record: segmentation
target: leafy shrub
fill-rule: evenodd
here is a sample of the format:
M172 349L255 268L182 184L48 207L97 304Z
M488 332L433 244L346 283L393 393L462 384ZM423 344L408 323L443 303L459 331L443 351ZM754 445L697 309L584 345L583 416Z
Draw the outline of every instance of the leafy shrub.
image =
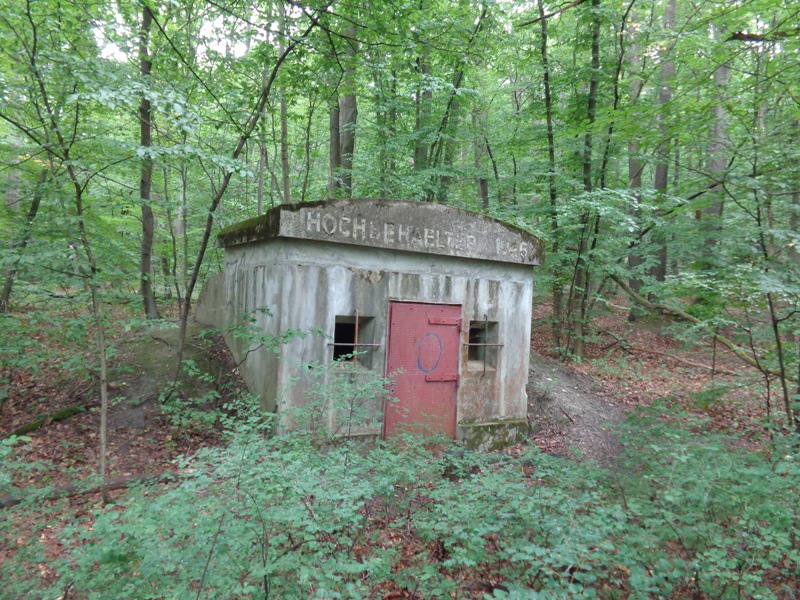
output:
M397 592L416 597L591 598L776 598L798 586L800 557L796 495L800 476L792 439L782 437L756 452L734 440L704 430L702 421L693 421L660 405L628 422L624 436L628 451L618 471L607 471L545 455L532 448L516 454L479 454L440 440L408 438L367 448L349 439L322 445L310 430L272 437L263 435L264 423L255 418L237 422L226 447L207 449L179 463L184 477L175 487L133 489L117 506L96 511L91 530L78 523L64 530L63 541L71 550L65 561L51 565L60 572L59 591L67 586L90 598L240 598L263 597L370 598ZM2 574L15 573L11 561Z
M620 486L627 499L626 507L632 521L638 525L628 540L647 550L647 555L670 561L669 567L656 569L640 560L635 581L641 588L641 596L690 582L694 594L716 598L775 597L774 591L763 582L793 580L797 586L800 572L785 567L799 564L800 505L796 501L800 472L790 436L778 436L762 451L752 451L729 433L710 433L703 420L679 414L686 425L676 428L674 412L667 420L662 415L670 409L662 403L645 411L630 427L625 477ZM680 549L670 557L666 551L670 548Z
M307 431L316 445L329 444L341 436L368 435L374 436L380 434L385 405L393 400L389 392L392 381L376 372L359 366L357 362L351 361L352 355L346 355L326 365L318 363L304 364L299 370L302 375L295 378L290 385L302 387L306 401L301 407L283 407L281 411L281 424L288 429L301 428Z

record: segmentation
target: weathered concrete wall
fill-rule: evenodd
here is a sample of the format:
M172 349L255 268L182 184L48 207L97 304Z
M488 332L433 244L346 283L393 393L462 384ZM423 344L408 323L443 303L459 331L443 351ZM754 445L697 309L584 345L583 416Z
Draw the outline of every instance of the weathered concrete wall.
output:
M212 326L223 331L227 324L228 315L227 298L226 281L224 273L217 273L207 278L204 284L196 306L195 317L199 322Z
M524 417L528 406L524 388L527 381L532 293L531 269L527 266L477 262L391 251L331 245L295 240L290 242L274 241L252 246L235 246L226 251L225 286L232 323L251 317L258 329L277 337L282 331L318 328L332 338L336 315L356 315L374 318L373 341L382 345L373 352L373 367L381 373L385 362L389 300L462 304L464 321L483 321L485 317L498 323L498 337L503 344L496 369L483 370L479 365L469 364L463 351L457 420L466 423L481 423ZM264 347L250 352L241 368L248 387L262 398L265 409L274 411L281 400L289 406L301 406L304 402L305 384L297 376L301 365L325 360L331 356L328 340L319 335L310 334L303 339L292 339L282 347L279 359L272 349ZM269 308L271 315L251 312L264 307ZM466 326L462 332L462 344L468 343ZM245 354L241 344L236 349L240 359Z
M330 362L336 316L372 317L369 340L359 341L379 344L361 364L382 376L386 362L389 302L403 301L462 305L463 323L457 410L458 437L481 449L511 443L524 429L527 407L525 388L528 375L533 265L541 262L541 242L526 233L482 216L442 206L394 201L353 200L284 207L221 232L220 241L226 246L224 277L211 279L202 294L197 313L198 320L222 327L251 320L254 328L268 340L289 331L305 332L304 337L292 337L278 351L260 339L247 341L228 333L227 340L238 360L244 360L241 370L249 389L260 396L265 410L282 412L305 404L310 384L304 364ZM468 359L469 322L495 322L497 341L502 344L492 365ZM380 436L383 406L370 407L377 417L373 428L361 432ZM313 328L326 335L309 332Z

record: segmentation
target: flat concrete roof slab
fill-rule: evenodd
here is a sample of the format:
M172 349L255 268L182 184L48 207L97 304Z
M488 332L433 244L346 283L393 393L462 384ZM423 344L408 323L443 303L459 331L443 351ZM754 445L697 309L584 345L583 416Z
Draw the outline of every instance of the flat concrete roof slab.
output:
M278 238L302 239L473 259L532 265L539 265L543 262L544 245L538 238L526 231L484 215L440 204L382 199L350 199L278 206L259 217L238 223L223 229L218 236L219 244L224 247L255 243Z

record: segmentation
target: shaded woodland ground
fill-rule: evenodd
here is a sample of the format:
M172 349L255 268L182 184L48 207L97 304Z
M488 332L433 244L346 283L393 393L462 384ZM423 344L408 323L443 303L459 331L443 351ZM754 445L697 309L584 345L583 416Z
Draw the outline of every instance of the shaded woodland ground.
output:
M15 447L15 458L33 470L16 469L2 499L36 497L36 488L62 488L67 498L36 500L22 511L6 506L0 546L0 560L6 564L0 598L15 598L26 587L34 598L42 586L54 585L64 597L83 597L86 592L58 582L63 575L55 565L69 556L64 531L72 526L89 532L98 519L113 511L126 511L128 480L134 477L154 486L151 492L136 487L135 494L156 495L179 484L166 480L158 484L146 478L166 473L171 479L198 468L184 457L225 444L223 407L244 389L221 339L192 330L190 357L201 370L212 374L194 389L183 388L182 398L206 398L181 411L160 402L159 393L171 373L170 354L174 352L174 330L129 333L119 329L115 340L118 352L115 364L137 365L112 371L111 389L116 399L110 414L110 480L120 485L111 494L116 504L103 506L100 493L78 493L82 482L91 481L96 471L98 415L93 381L69 378L52 363L36 370L8 369L9 393L0 411L0 435L6 436L40 415L79 405L82 411L27 433L30 440ZM653 422L654 443L666 431L658 421L669 420L668 427L681 427L682 420L696 436L721 433L731 447L758 455L772 453L766 421L767 399L752 392L759 376L723 349L699 346L685 347L670 334L671 323L655 316L629 323L622 307L607 312L594 321L595 332L582 363L567 364L559 361L550 341L547 305L535 309L532 370L529 394L531 429L530 442L458 467L449 480L463 482L459 469L467 469L467 473L489 475L506 459L520 457L519 478L536 488L549 480L538 472L546 467L529 457L529 445L558 461L560 473L568 472L570 464L598 464L609 473L619 473L624 443L619 437L628 416L653 404L670 408ZM431 597L481 598L493 593L514 596L501 561L488 560L450 564L464 540L448 540L442 532L432 539L409 526L397 527L398 514L385 501L360 514L367 524L353 540L347 554L367 563L371 550L392 548L394 565L385 578L344 597L420 598ZM566 563L554 595L574 597L591 588L602 597L626 597L635 590L632 569L621 565L582 584L579 565ZM791 542L794 554L772 557L757 573L777 598L796 598L800 590L800 574L796 563L797 541ZM658 598L668 588L672 597L750 597L742 584L705 588L690 575L674 577L670 587L633 595ZM441 576L452 585L438 593L408 584L397 574L407 567L410 574L438 563ZM678 536L659 549L659 555L687 561L694 556L691 542ZM484 553L499 554L500 540L487 516L487 530L478 536ZM435 497L436 483L421 479L404 490L417 495L408 504L419 513L420 488ZM205 575L194 587L198 597L250 597L250 593L230 594L204 587ZM788 489L797 489L797 470L789 471ZM318 597L328 597L321 584L309 584ZM88 597L113 597L94 587ZM19 559L36 545L33 562ZM288 597L285 589L276 587L273 597ZM532 585L548 591L546 579ZM40 344L55 344L57 340L41 337ZM796 535L796 521L787 531ZM102 560L91 569L101 570Z

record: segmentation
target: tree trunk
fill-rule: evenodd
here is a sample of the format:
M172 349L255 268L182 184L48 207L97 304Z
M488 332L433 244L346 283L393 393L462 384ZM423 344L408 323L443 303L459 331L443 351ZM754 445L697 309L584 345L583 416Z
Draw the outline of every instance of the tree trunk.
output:
M328 188L330 197L335 198L341 185L340 179L341 175L340 171L342 165L340 135L340 111L338 98L336 98L330 108L329 133L330 140L329 147L329 179Z
M378 192L380 197L388 197L388 169L389 155L388 144L389 138L387 130L387 117L386 108L387 100L380 68L373 71L375 118L377 129L378 163Z
M40 173L26 220L20 240L11 247L21 251L27 246L31 234L33 223L37 215L43 194L43 187L47 179L49 170L47 168L43 168ZM0 313L5 313L10 311L10 299L14 281L16 279L18 259L13 262L11 267L6 274L2 291L2 295L0 295Z
M668 172L671 141L665 111L666 107L672 99L671 81L675 73L675 63L671 58L672 44L666 50L666 57L661 66L660 81L660 87L658 99L659 113L657 118L659 126L660 138L656 156L656 160L654 176L654 188L660 200L666 194L668 187ZM667 253L666 238L662 235L653 235L656 248L657 263L651 268L651 275L659 282L665 282L667 271ZM676 13L676 0L668 0L665 11L664 30L670 35L674 29Z
M264 198L265 180L267 161L267 145L266 132L264 122L266 119L266 106L265 104L261 117L261 122L259 126L259 137L258 141L259 151L259 165L257 195L257 214L261 216L264 212ZM268 69L267 64L265 63L262 70L261 77L261 84L263 88L266 84Z
M563 292L562 275L559 263L560 237L558 210L553 113L549 66L547 22L542 1L537 0L541 26L541 50L547 130L548 154L548 176L549 210L552 242L551 247L551 253L556 259L552 267L553 275L552 298L553 321L552 332L556 347L561 347L561 331Z
M311 167L311 151L312 127L314 122L315 104L314 99L309 94L309 105L305 129L304 152L304 167L302 184L301 189L300 202L305 202L310 177Z
M342 181L342 187L346 197L353 197L353 160L355 147L357 115L356 77L354 60L356 53L355 41L350 40L347 45L346 53L347 57L344 78L345 93L340 97L339 114ZM349 30L350 38L355 38L356 33L354 25Z
M8 181L6 195L6 204L8 208L15 211L20 208L20 191L19 187L20 183L20 171L8 164ZM16 149L17 145L13 140L10 144L12 148Z
M291 193L290 170L289 159L288 136L288 108L285 94L285 90L281 87L280 94L280 103L281 139L280 143L281 149L281 167L283 195L283 202L290 205L292 201Z
M474 138L473 144L474 166L475 170L478 196L478 200L480 204L484 209L488 209L489 205L489 192L488 181L482 174L482 169L481 158L485 148L483 144L483 134L479 131L480 127L477 110L473 110L472 117L473 134Z
M140 270L141 292L145 314L148 319L155 319L159 318L152 281L152 256L155 222L151 201L152 172L153 164L149 155L145 154L142 162L140 180L139 193L141 206L142 228L142 236L140 260ZM149 55L149 38L152 21L152 13L148 6L144 5L142 12L139 53L140 63L140 75L146 88L149 84L149 80L152 64ZM139 109L140 133L140 145L148 152L152 144L151 139L151 104L146 94L142 93Z
M427 50L426 48L417 61L417 69L420 76L420 83L417 89L415 104L415 143L413 164L415 172L421 172L428 168L429 150L427 139L427 131L430 119L430 105L432 98L432 93L425 83L426 77L429 73Z
M285 89L282 85L279 90L280 102L280 147L283 200L284 204L292 204L289 160L288 127L288 108ZM282 8L281 23L282 33L286 34L285 16L285 12ZM282 53L284 49L284 45L282 41L278 50Z
M722 218L724 206L722 186L727 168L728 154L727 150L728 142L728 117L725 105L725 98L731 77L729 65L725 62L714 69L713 82L720 101L712 108L713 121L706 169L713 185L711 192L715 197L712 202L697 214L701 221L701 232L705 236L704 251L700 266L704 270L712 272L715 261L714 256L716 247L719 243L719 233L722 228ZM712 28L715 37L721 37L723 32L716 26Z
M447 133L451 126L451 120L457 123L458 95L464 79L464 63L459 60L454 70L452 89L449 98L430 148L426 147L426 167L430 169L436 169L441 166L441 158L446 151L449 138ZM444 177L440 175L429 176L425 200L432 203L435 199L442 201L443 195L442 189ZM478 35L481 31L489 10L488 6L484 6L482 11L471 34L470 39L465 47L472 47ZM424 106L430 107L430 91L428 101ZM430 122L428 109L428 115L425 122ZM420 131L419 122L416 130Z
M452 177L451 173L457 149L456 132L459 121L460 103L457 96L455 96L451 105L444 148L443 165L444 174L442 175L440 184L437 191L437 203L446 204L449 197L449 189L452 182Z
M568 308L571 320L572 352L578 359L582 358L584 353L584 327L589 278L588 255L590 231L592 227L591 215L585 212L580 221L581 227L569 304ZM593 192L593 133L592 128L596 119L596 112L600 65L599 54L600 29L599 0L592 0L591 55L591 72L587 110L587 130L584 136L583 157L582 155L583 187L585 193Z
M634 136L628 142L628 172L629 186L633 201L631 205L630 212L638 227L641 217L641 197L643 163L640 158L640 146L638 137ZM629 46L629 60L630 69L633 74L630 85L630 103L633 107L638 104L643 85L639 71L641 62L640 49L637 37L638 25L638 15L636 11L632 11L629 23L629 35L631 39ZM643 262L637 251L638 245L634 240L629 247L631 251L628 256L628 267L631 273L635 273ZM639 292L642 281L634 274L629 280L629 285L635 292ZM628 321L635 321L636 317L635 312L631 306L628 313Z
M207 211L206 221L197 256L187 285L180 312L179 329L179 345L176 362L177 366L174 376L176 382L182 369L182 359L193 292L199 279L203 261L211 236L215 213L230 183L233 173L229 170L224 176L213 197ZM263 114L265 106L270 96L273 84L280 68L292 51L316 28L318 21L312 19L311 24L291 42L278 58L272 67L267 83L263 87L254 107L249 116L241 126L241 132L236 146L231 154L231 160L238 160L246 144L253 134Z
M355 93L347 93L340 99L339 115L340 131L341 185L343 191L346 197L352 197L353 189L353 181L352 176L357 114L357 99Z

